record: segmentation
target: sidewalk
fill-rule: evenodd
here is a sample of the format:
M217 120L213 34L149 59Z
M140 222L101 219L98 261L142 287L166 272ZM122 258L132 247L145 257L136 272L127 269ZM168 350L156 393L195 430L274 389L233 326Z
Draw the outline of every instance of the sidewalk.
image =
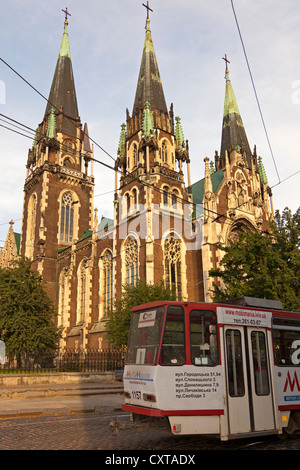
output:
M4 387L0 387L0 419L24 416L32 416L62 414L81 413L103 411L121 411L122 403L124 402L123 393L123 386L122 382L113 381L115 382L92 383L60 384L26 386Z

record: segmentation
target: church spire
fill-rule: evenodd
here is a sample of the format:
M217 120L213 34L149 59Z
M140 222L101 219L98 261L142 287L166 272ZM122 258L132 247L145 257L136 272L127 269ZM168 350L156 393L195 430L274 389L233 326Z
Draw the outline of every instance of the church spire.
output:
M147 6L144 5L147 9L146 31L143 51L139 75L133 109L133 115L136 114L138 107L140 106L144 107L145 103L149 102L152 109L155 108L164 113L168 113L163 89L158 66L154 49L150 26L149 11L152 11L149 6L149 1L147 1Z
M70 47L69 43L67 14L71 15L66 12L66 18L64 24L64 30L58 57L48 101L45 114L45 118L54 106L56 114L60 111L64 114L61 120L57 119L58 131L71 135L76 135L76 127L69 119L77 121L79 116L77 102L73 72L71 58Z
M224 167L225 159L225 151L228 151L229 155L231 151L235 149L239 151L246 160L245 163L250 169L251 165L251 152L244 126L233 89L229 75L227 55L226 57L225 55L226 67L225 77L226 83L223 119L223 123L221 145L221 166Z

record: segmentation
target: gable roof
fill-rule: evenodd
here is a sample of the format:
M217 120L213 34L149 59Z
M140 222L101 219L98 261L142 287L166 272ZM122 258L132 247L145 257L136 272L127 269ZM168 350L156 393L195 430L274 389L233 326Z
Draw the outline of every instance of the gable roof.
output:
M97 228L97 230L98 232L102 230L106 229L112 225L113 225L114 221L111 219L107 218L103 216L102 216L101 220Z
M203 204L205 178L204 178L191 185L193 199L193 203L196 204ZM212 188L214 193L216 193L223 180L224 176L224 172L223 169L221 169L211 174Z

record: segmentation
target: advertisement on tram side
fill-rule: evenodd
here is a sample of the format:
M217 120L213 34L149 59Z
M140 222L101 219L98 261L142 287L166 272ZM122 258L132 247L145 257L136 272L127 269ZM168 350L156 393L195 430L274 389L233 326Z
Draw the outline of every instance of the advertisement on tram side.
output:
M275 367L275 378L276 386L277 402L279 410L290 410L298 408L300 409L300 369L295 367L294 369L293 367L287 368Z
M214 414L223 414L223 383L221 366L209 367L196 369L195 367L187 365L183 367L150 367L147 371L143 368L132 366L125 368L124 379L124 390L130 393L130 400L126 400L127 403L159 409L167 411L174 410L201 410L204 412L210 411ZM148 399L150 394L154 394L154 398L152 402Z

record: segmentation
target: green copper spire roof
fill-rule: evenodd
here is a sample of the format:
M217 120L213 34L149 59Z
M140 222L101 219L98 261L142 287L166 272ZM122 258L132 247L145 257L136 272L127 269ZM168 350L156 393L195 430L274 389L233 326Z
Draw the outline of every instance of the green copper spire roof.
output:
M238 115L240 115L240 114L235 96L231 83L229 76L229 72L227 69L226 74L226 90L225 95L224 110L223 117L225 117L230 114L234 113Z
M146 27L146 32L143 52L137 86L133 110L133 115L140 103L143 107L146 101L152 104L150 105L165 113L168 113L158 66L154 49L150 26L150 20L147 18Z
M151 110L150 109L150 103L146 101L144 110L142 127L143 135L148 137L152 135L154 128L154 127Z
M175 131L176 145L177 149L182 149L186 147L183 131L181 123L181 119L180 117L176 117L176 127Z
M59 53L59 57L66 56L70 58L71 58L70 48L69 41L68 33L67 28L68 23L69 22L65 21L64 26L64 31L60 49Z
M50 113L48 118L46 134L49 139L50 137L50 139L54 137L56 130L56 119L55 112L53 108L51 108Z
M264 166L263 162L262 161L262 157L259 156L258 159L258 164L259 172L262 183L268 184L268 181Z
M121 126L121 131L120 136L118 149L118 153L120 156L124 156L125 155L126 145L126 129L125 131L126 125L123 123Z
M245 163L250 169L252 156L248 140L243 123L229 76L229 71L226 69L226 81L225 94L224 107L222 131L221 148L220 156L223 168L225 164L225 151L228 151L229 158L231 150L240 148L242 155L246 153Z
M72 136L76 136L76 126L69 120L71 119L75 120L79 117L76 94L71 58L68 34L67 29L67 21L64 22L64 31L52 83L47 106L45 112L45 116L50 113L52 106L57 111L62 109L64 116L57 129L58 131Z

